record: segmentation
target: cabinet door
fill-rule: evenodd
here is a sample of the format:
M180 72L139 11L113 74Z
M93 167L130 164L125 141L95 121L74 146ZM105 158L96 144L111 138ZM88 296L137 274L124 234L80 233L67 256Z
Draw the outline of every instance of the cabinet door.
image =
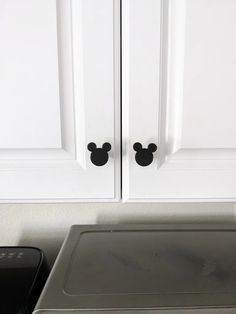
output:
M0 0L0 160L0 201L5 202L111 200L119 199L119 53L119 0ZM98 167L91 162L87 145L93 141L100 149L105 142L110 142L109 160L104 166ZM99 158L104 156L104 150L92 152Z
M127 0L122 3L123 23L122 27L123 49L123 141L124 154L123 167L123 194L126 201L235 201L236 197L236 39L236 0ZM140 145L136 145L137 155L132 145L139 141L145 149L151 143L157 144L157 151L153 153L154 161L145 167L136 164L135 157L148 163L152 158L152 149L142 151Z

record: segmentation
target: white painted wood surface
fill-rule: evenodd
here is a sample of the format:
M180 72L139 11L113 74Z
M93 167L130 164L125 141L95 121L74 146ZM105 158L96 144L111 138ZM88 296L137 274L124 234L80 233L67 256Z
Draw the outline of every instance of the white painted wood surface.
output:
M119 97L120 93L119 80L119 0L74 0L0 0L0 160L0 202L101 201L119 199L120 187L119 128L120 124L119 107ZM110 142L112 146L108 163L102 167L95 167L90 160L90 153L87 149L87 144L92 141L100 146L105 142Z
M120 0L0 0L0 202L40 202L119 201L121 188L120 147ZM123 100L122 133L123 137L122 154L123 158L122 187L123 200L128 202L205 201L236 201L236 43L235 0L124 0L122 4L122 87ZM91 162L87 146L88 142L95 142L100 148L104 142L110 142L112 146L108 163L102 167L96 167ZM134 142L141 142L145 148L150 142L158 145L153 162L148 168L137 165L133 148Z
M147 201L235 201L236 197L236 58L236 22L235 18L236 2L231 0L128 0L123 2L122 15L123 61L123 196L125 201ZM132 147L135 142L140 142L145 146L152 142L158 146L153 163L147 167L140 167L135 161L135 153Z

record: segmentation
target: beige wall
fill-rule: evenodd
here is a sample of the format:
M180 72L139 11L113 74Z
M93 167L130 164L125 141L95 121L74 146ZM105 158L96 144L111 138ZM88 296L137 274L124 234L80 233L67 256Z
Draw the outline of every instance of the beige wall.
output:
M56 256L69 227L73 224L132 223L230 223L236 223L236 204L226 204L107 204L94 204L49 204L37 205L33 204L9 205L0 204L0 246L9 245L23 245L36 246L44 250L51 265Z

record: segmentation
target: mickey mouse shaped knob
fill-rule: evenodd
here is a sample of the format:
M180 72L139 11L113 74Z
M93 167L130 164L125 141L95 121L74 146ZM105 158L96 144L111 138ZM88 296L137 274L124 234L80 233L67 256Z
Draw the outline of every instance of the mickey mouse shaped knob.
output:
M153 143L149 144L147 148L143 148L141 143L138 143L138 142L133 145L133 149L136 151L135 158L136 162L141 166L145 167L150 165L153 161L153 153L157 150L157 146L154 144Z
M111 144L109 143L104 143L102 147L103 148L97 148L97 146L95 143L91 142L92 143L89 143L87 147L90 152L91 152L90 159L93 164L97 166L101 166L105 165L108 161L109 157L108 153L111 149Z

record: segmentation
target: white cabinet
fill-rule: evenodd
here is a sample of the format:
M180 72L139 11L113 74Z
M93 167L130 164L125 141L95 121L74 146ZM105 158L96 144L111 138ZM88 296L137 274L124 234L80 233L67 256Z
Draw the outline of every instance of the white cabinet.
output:
M117 200L120 194L119 143L120 78L119 19L119 0L0 0L0 179L0 202L60 201ZM92 164L87 146L89 142L94 142L99 149L106 141L111 144L108 162L102 167L97 167Z
M122 192L122 199L129 202L196 201L236 201L236 82L236 0L41 0L0 0L0 202L101 201L119 201ZM121 101L122 94L122 117L120 113ZM104 164L99 167L93 164Z
M236 33L236 0L230 0L125 0L123 4L122 12L123 20L122 32L123 40L123 55L122 59L123 77L123 195L126 201L235 201L236 193ZM155 143L158 147L152 163L146 167L139 166L135 161L135 152L132 145L139 141L145 149L150 143ZM140 150L140 146L137 151L145 158L150 152Z

